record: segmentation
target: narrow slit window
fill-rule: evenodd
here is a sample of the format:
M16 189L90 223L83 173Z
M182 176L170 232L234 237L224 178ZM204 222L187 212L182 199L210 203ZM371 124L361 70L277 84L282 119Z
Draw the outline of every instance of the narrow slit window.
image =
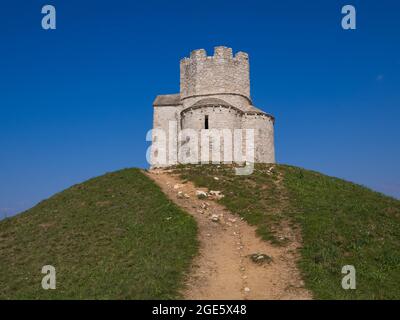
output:
M205 115L205 129L209 129L209 122L208 115Z

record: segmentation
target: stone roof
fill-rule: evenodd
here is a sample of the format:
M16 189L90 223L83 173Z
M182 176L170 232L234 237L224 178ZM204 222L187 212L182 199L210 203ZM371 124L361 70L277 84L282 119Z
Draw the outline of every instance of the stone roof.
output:
M173 106L180 105L181 103L180 98L180 94L178 93L179 94L174 94L158 95L154 101L153 104L153 106Z
M198 101L190 107L210 106L220 106L233 107L232 105L221 99L215 98L206 98Z
M252 105L248 105L245 110L242 110L236 107L221 99L217 98L207 98L197 101L196 103L182 111L183 112L184 112L189 109L196 109L201 107L210 106L220 106L232 108L243 114L259 114L267 116L275 120L273 116L259 109Z
M255 114L262 114L267 116L271 118L273 119L271 120L275 120L274 116L272 116L272 115L265 112L260 109L259 109L252 105L249 105L247 110L243 112L246 112L244 113Z

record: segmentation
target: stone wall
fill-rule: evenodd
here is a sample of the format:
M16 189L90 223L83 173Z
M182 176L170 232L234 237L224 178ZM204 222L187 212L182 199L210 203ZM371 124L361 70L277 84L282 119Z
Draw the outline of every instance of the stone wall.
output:
M254 129L255 141L255 162L260 163L275 163L274 136L274 126L273 119L265 115L253 114L244 114L242 121L242 129Z
M203 151L202 147L208 149L209 157L209 161L215 160L217 159L212 159L211 155L214 148L219 153L219 157L218 161L224 161L224 150L225 144L228 148L232 148L233 140L232 131L241 127L241 114L240 110L226 106L203 106L205 107L190 108L183 110L181 116L182 130L187 129L191 129L195 130L198 138L198 145L197 149L199 157ZM208 145L201 145L202 134L210 135ZM205 130L205 117L208 117L209 130ZM228 157L230 158L227 162L231 163L233 159L233 154ZM221 129L229 129L229 131L221 131ZM182 140L185 141L184 135Z
M241 95L250 99L250 90L249 69L248 54L239 52L233 57L231 48L222 47L216 47L213 56L207 56L206 50L202 49L192 51L190 58L185 58L180 61L180 87L181 99L183 100L189 97L201 95L207 95L223 93L231 93Z
M192 109L187 109L182 112L182 117L181 121L182 125L182 129L191 128L196 130L200 130L205 128L205 116L208 115L209 128L220 129L230 129L241 128L241 114L235 109L223 106L216 106L214 107L208 106L200 108Z
M172 132L174 132L176 136L179 130L181 106L177 105L178 106L164 106L154 107L153 118L153 130L154 128L152 136L153 136L152 140L154 145L151 151L152 154L151 159L153 159L154 153L165 153L167 163L173 163L176 157L176 152L177 146L175 142L170 135L170 122L177 124L175 128ZM163 146L164 145L156 143L160 141L161 137L155 137L160 132L156 129L160 129L166 134L167 144ZM152 166L161 166L152 160L151 160ZM171 159L170 155L170 150L173 155Z

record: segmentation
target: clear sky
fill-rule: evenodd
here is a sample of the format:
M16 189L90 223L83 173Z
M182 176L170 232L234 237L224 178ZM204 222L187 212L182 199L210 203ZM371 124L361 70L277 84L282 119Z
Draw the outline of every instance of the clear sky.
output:
M214 46L225 45L250 54L252 99L255 105L276 117L276 149L278 162L296 165L353 181L400 198L400 2L393 0L300 1L296 0L228 1L96 1L16 0L2 1L0 13L0 216L14 214L74 184L104 173L127 167L147 167L145 153L149 143L144 139L152 124L152 103L156 94L179 93L179 60L194 49L205 48L211 55ZM57 11L57 30L44 31L41 27L41 9L44 4L53 4ZM346 4L355 5L357 12L357 29L344 31L341 27L341 7Z

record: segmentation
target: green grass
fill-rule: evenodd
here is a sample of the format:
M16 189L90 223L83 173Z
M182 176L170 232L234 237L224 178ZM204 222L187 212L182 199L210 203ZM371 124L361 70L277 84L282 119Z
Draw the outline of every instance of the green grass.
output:
M184 275L197 251L196 224L192 218L174 205L150 179L137 169L129 169L105 175L74 186L42 202L33 208L15 217L0 221L0 299L178 299ZM41 285L42 276L41 271L43 265L52 265L56 268L57 286L56 290L42 290Z
M232 166L198 165L193 165L189 166L177 166L176 170L184 180L190 180L200 187L206 187L210 190L221 190L225 196L219 201L232 212L238 214L243 217L252 225L256 226L258 235L265 240L269 240L276 244L282 244L282 240L278 239L273 232L274 228L278 227L283 217L281 212L282 208L285 204L282 193L277 186L276 182L278 177L275 175L270 175L266 174L266 169L258 165L252 175L244 176L235 176ZM219 177L219 180L215 180L214 177Z
M293 228L299 227L303 237L303 245L299 267L305 280L306 285L317 299L400 299L400 201L346 181L303 169L282 165L276 166L272 174L267 173L268 165L257 165L253 174L248 176L236 176L230 166L178 166L176 169L184 179L194 181L196 185L222 191L227 196L219 201L232 211L240 215L251 224L257 226L257 232L261 237L278 245L286 244L277 238L275 232L283 221L290 223ZM357 285L356 290L344 290L341 286L341 270L343 265L355 265ZM220 180L212 179L216 175Z

